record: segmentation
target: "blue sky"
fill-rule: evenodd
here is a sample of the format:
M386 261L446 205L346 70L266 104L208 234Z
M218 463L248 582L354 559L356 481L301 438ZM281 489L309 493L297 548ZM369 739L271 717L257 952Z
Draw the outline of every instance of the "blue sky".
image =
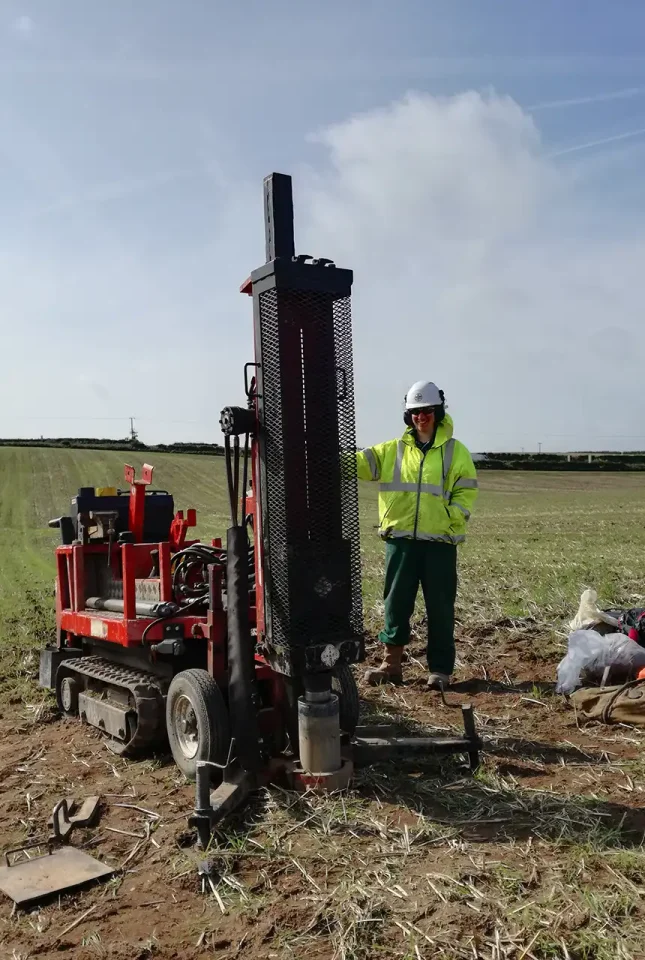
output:
M645 55L645 7L639 0L424 2L211 2L42 0L28 4L0 1L0 328L4 350L0 394L0 436L125 435L132 414L144 441L219 440L219 409L241 400L242 365L252 354L250 301L238 293L239 283L263 260L262 177L274 169L294 175L297 246L306 252L331 257L355 270L354 333L358 438L368 444L399 433L402 396L410 382L428 376L445 388L458 435L474 449L645 448L642 372L645 286Z

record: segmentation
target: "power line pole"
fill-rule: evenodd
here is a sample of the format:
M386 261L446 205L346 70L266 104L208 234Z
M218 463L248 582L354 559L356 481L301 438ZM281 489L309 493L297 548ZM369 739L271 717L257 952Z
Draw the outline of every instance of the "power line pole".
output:
M138 438L137 432L136 432L134 424L134 417L130 417L130 437L132 442L135 442Z
M542 450L542 442L539 442L538 445L538 454L541 454Z

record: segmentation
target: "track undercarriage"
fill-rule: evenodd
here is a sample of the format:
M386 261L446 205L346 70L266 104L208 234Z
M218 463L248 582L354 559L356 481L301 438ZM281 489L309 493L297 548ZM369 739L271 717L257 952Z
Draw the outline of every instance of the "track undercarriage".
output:
M82 720L99 729L105 734L108 747L113 753L126 757L142 755L163 745L166 740L166 697L169 684L152 674L122 666L97 656L86 656L65 660L58 669L56 687L57 704L65 716L79 716Z

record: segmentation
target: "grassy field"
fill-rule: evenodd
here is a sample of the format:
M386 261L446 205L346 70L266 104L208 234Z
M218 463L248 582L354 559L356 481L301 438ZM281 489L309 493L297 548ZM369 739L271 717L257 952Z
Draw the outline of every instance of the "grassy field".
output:
M362 772L346 794L335 798L295 797L268 790L217 842L225 867L205 906L196 891L193 860L185 842L185 818L193 793L167 762L108 761L98 736L69 724L42 722L43 694L35 688L36 650L52 629L52 556L58 533L46 527L49 518L61 514L78 486L122 484L124 453L0 448L0 722L0 770L6 788L0 798L0 833L12 845L37 830L59 794L91 792L127 797L162 814L150 824L158 846L143 843L110 885L22 918L0 904L0 941L7 957L85 958L274 957L345 960L435 958L625 960L642 956L645 893L643 736L634 729L580 726L565 701L553 694L555 672L582 589L593 585L605 604L642 605L645 592L645 475L482 473L480 496L461 557L457 689L472 699L487 745L485 762L475 778L465 776L456 759L410 771L381 768ZM199 456L156 455L155 486L172 491L177 508L197 507L200 537L223 534L227 523L222 460ZM459 719L423 688L423 616L419 609L405 687L361 691L366 708L382 716L451 731ZM361 487L366 626L373 636L381 615L382 546L376 535L376 490ZM92 841L103 858L122 864L145 822L135 825L113 806ZM92 916L63 938L58 935L91 905ZM160 911L159 877L167 894Z

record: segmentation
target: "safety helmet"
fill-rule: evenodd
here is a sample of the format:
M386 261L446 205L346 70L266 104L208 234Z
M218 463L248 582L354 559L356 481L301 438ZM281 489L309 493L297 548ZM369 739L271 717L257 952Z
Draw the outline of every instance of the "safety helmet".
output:
M406 396L406 410L412 410L424 407L433 406L440 406L443 402L443 396L436 384L430 381L418 381L411 386Z

